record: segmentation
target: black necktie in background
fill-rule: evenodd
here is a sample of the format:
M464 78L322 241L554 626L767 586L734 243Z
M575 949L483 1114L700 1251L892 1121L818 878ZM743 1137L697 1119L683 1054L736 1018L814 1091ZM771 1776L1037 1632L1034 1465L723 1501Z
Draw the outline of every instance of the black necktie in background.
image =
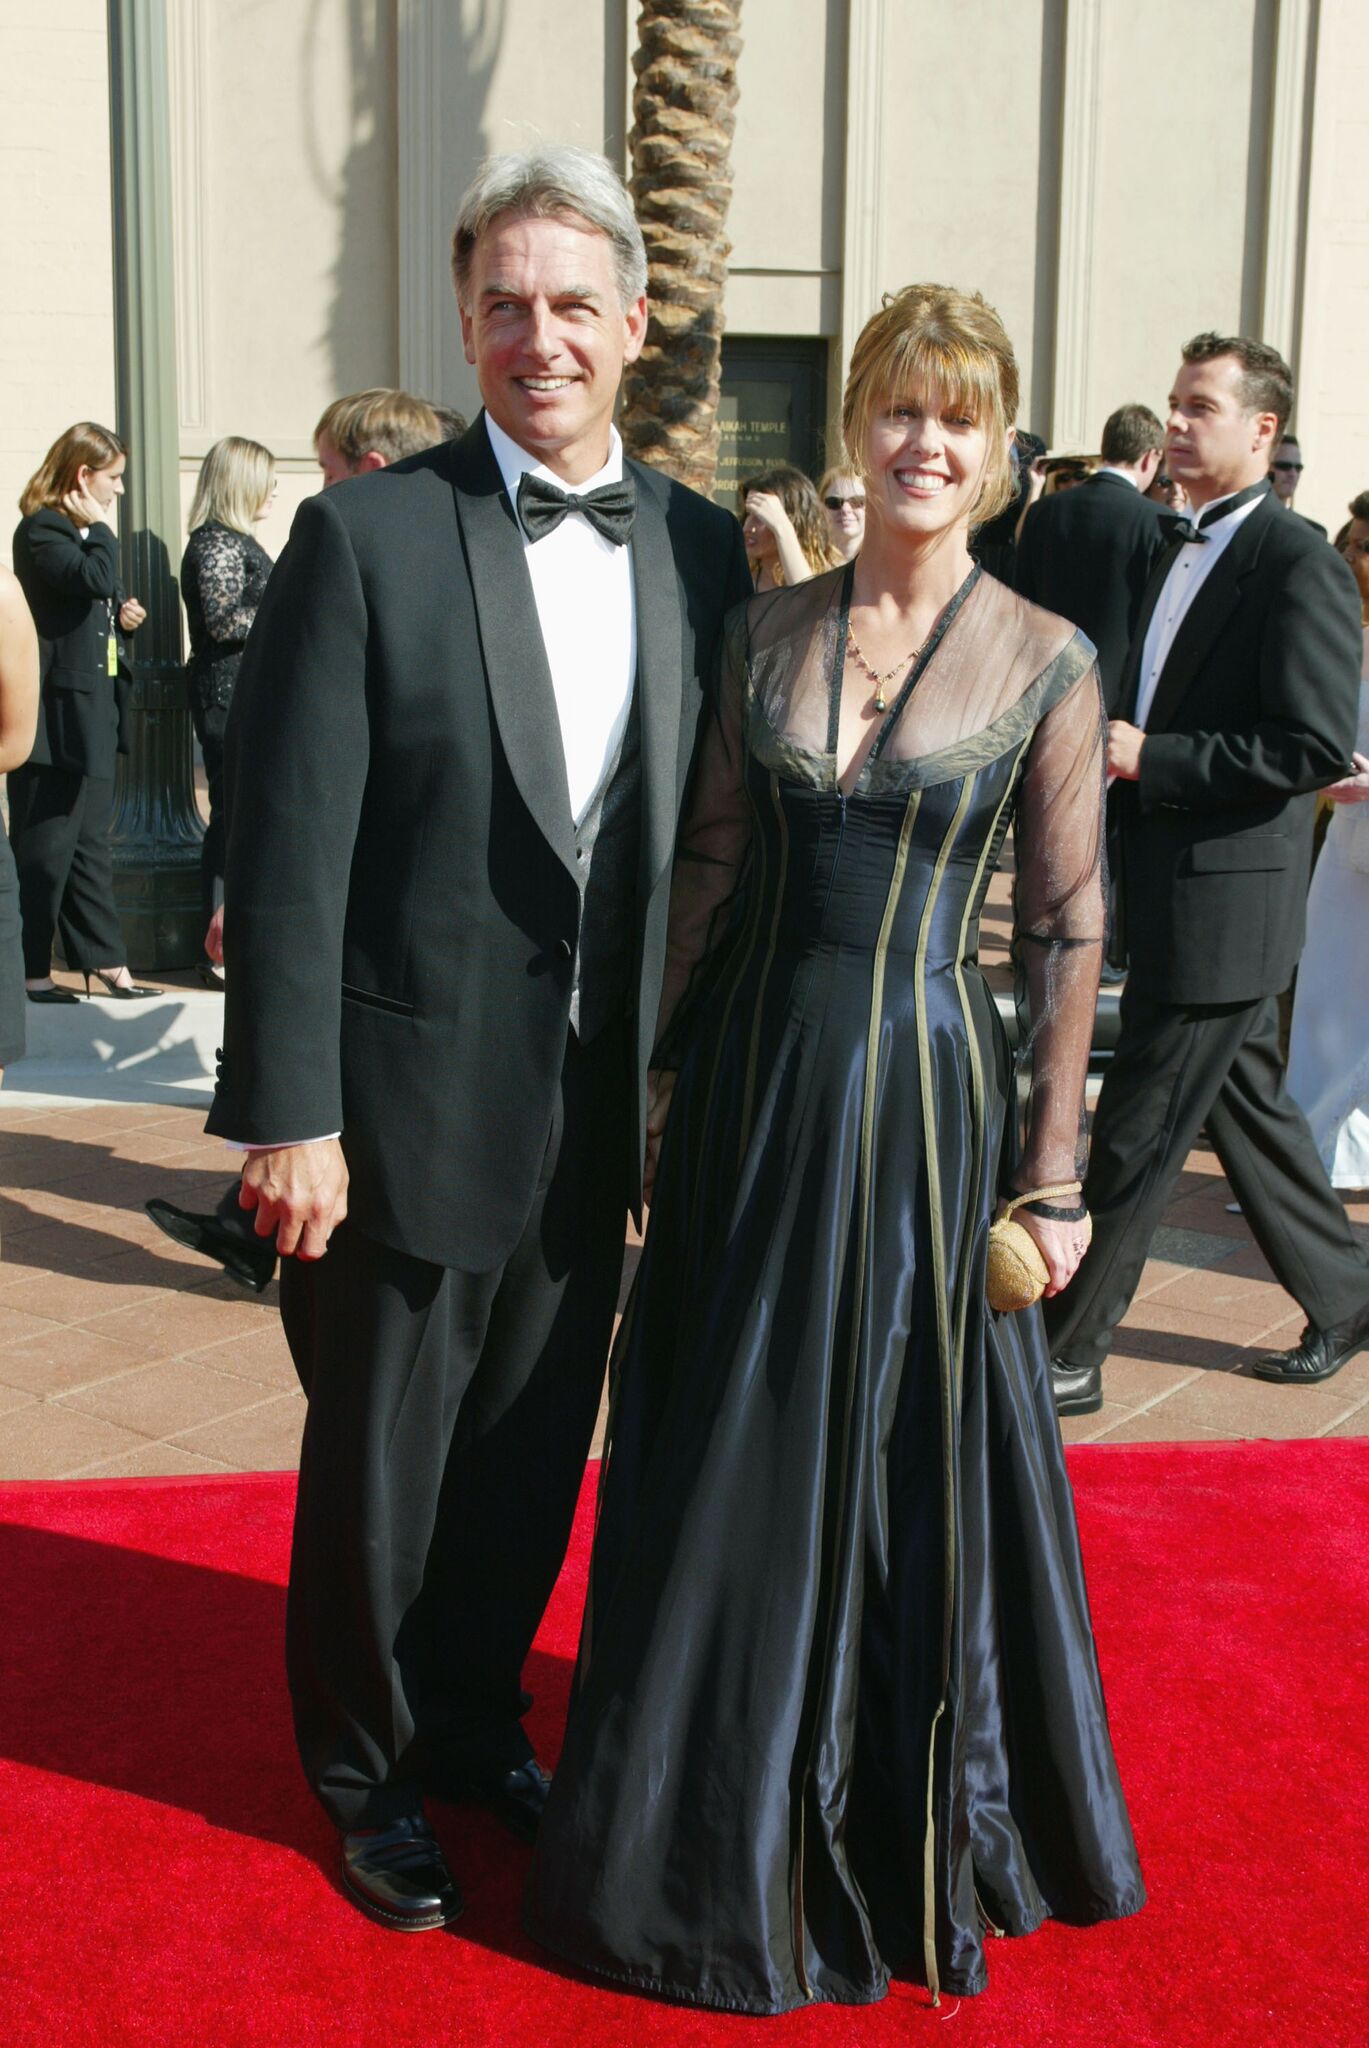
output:
M529 540L534 543L557 528L569 513L580 512L597 533L616 545L625 545L630 539L635 512L636 495L634 478L627 476L617 483L601 486L583 495L562 491L556 484L525 471L517 484L517 508L519 519Z

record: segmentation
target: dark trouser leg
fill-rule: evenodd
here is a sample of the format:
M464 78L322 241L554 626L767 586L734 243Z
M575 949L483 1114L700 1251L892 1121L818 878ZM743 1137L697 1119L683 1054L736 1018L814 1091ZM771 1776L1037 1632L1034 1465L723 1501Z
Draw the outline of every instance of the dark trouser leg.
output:
M1281 1285L1296 1299L1315 1328L1326 1329L1362 1309L1369 1297L1369 1266L1354 1237L1342 1205L1329 1182L1305 1118L1286 1090L1278 1002L1272 997L1257 1007L1250 1030L1238 1050L1206 1120L1208 1134L1256 1241Z
M19 876L25 976L38 980L49 975L57 918L79 831L79 802L84 778L65 770L42 765L26 765L9 774L10 836Z
M565 1556L600 1400L623 1261L628 1051L624 1034L613 1028L583 1050L571 1039L564 1072L561 1128L552 1141L556 1163L500 1280L480 1361L460 1413L421 1599L410 1617L401 1654L417 1701L427 1746L446 1778L483 1763L524 1761L532 1753L520 1720L523 1666Z
M1133 980L1122 993L1120 1040L1105 1076L1094 1120L1084 1195L1093 1220L1093 1241L1068 1289L1043 1305L1051 1355L1077 1368L1102 1364L1139 1283L1149 1247L1171 1192L1249 1024L1252 1005L1236 1005L1194 1009L1148 1002L1137 994Z
M226 717L224 712L212 710L205 714L199 736L205 768L210 815L202 844L201 861L201 884L203 928L207 929L222 896L226 833L223 800L223 729Z
M65 886L58 909L57 925L63 956L71 969L81 971L122 966L126 961L127 951L114 902L113 872L109 833L114 787L113 778L85 778L76 810L77 832Z
M604 1368L624 1235L622 1151L612 1140L625 1088L622 1052L605 1060L570 1047L544 1179L523 1237L503 1269L483 1276L447 1271L374 1244L346 1224L316 1266L282 1261L282 1318L309 1401L287 1616L287 1657L300 1751L309 1780L339 1827L377 1825L418 1805L422 1735L453 1759L528 1754L517 1721L522 1662L563 1557Z

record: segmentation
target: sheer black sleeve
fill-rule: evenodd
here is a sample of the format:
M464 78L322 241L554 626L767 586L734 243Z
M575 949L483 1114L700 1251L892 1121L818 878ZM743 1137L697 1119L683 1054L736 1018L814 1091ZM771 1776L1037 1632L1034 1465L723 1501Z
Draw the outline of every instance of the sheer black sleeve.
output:
M210 641L236 647L244 644L260 603L265 578L257 576L254 555L260 552L244 536L212 523L197 530L192 558L199 606L205 634Z
M665 967L653 1065L678 1067L707 974L707 965L728 926L728 910L738 885L751 839L750 813L745 786L746 607L740 606L726 620L714 686L706 708L681 823L672 878Z
M1084 1095L1105 935L1104 807L1106 723L1095 664L1039 722L1028 755L1016 813L1015 954L1026 981L1029 1001L1031 1074L1025 1149L1013 1176L1020 1191L1082 1178L1085 1161Z

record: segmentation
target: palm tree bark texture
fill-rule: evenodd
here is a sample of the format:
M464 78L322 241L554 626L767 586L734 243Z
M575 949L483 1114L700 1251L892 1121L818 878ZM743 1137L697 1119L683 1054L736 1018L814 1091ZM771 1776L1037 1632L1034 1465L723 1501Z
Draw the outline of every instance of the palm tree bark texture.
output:
M628 452L707 495L711 492L717 468L723 298L730 245L725 224L732 190L731 149L735 123L741 0L642 0L634 59L633 128L630 140L632 197L647 248L649 321L645 347L626 378L621 429Z

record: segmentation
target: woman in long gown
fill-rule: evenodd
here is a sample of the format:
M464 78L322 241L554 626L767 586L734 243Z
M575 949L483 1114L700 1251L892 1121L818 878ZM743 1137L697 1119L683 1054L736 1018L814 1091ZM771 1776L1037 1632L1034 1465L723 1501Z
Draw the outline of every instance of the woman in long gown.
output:
M611 1369L613 1410L575 1698L530 1877L528 1928L558 1955L611 1978L692 2002L756 2013L882 1997L892 1974L967 1995L984 1987L984 1931L1028 1932L1049 1915L1080 1923L1136 1911L1145 1896L1111 1750L1038 1310L995 1316L985 1302L987 1228L1002 1192L1077 1182L1083 1092L1101 950L1102 711L1091 646L973 566L968 528L1005 501L1017 379L1010 346L991 308L941 287L910 287L870 322L856 347L842 415L848 447L867 488L866 543L854 563L734 613L680 838L660 1050L654 1126L664 1125L647 1242ZM1015 823L1017 930L1032 997L1034 1059L1024 1147L1018 1152L1008 1043L975 959L978 914L1009 823ZM1029 1221L1058 1288L1078 1265L1087 1222L1038 1214Z

